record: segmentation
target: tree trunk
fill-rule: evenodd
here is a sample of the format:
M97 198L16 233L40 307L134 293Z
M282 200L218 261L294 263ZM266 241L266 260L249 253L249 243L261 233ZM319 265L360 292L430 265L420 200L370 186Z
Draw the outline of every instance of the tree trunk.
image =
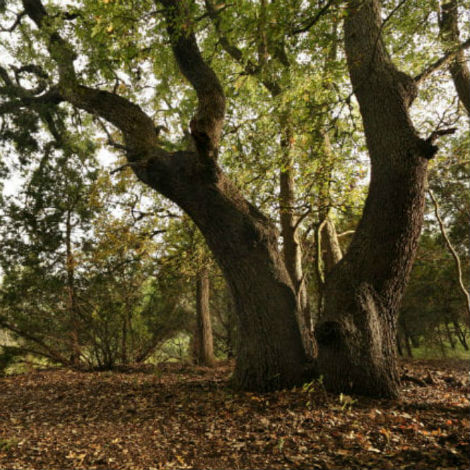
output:
M282 167L280 171L280 194L279 199L280 211L281 234L283 241L283 256L286 267L297 295L298 309L298 322L304 348L308 357L312 360L316 354L313 336L313 327L302 263L302 250L298 235L297 217L295 213L295 199L294 162L291 156L291 144L293 136L288 114L284 113L280 119L282 138L281 136Z
M449 69L459 98L469 115L470 113L470 72L465 55L465 51L460 50L450 64ZM456 0L452 0L441 5L441 14L440 29L442 38L446 49L451 50L459 45L458 10Z
M121 361L123 365L127 365L129 362L128 352L127 347L128 339L129 317L127 308L129 307L126 304L126 310L123 314L122 318L121 343Z
M445 320L444 323L447 336L451 349L455 350L456 344L455 340L449 327L448 320Z
M397 333L396 339L397 347L397 351L400 357L403 357L403 352L401 344L401 336L399 330Z
M436 328L437 336L437 338L442 357L446 357L446 349L442 335L441 327L439 324Z
M74 260L72 250L72 232L71 209L68 209L66 215L66 231L65 235L66 255L65 265L67 276L67 307L69 316L71 347L71 362L74 367L79 367L80 364L81 350L79 342L79 321L77 307L75 285L75 271Z
M321 236L324 272L327 275L342 258L343 255L340 246L335 226L331 219L327 216L322 227Z
M209 273L207 268L203 268L197 273L196 286L196 325L194 343L194 360L196 364L210 367L214 366L216 362L213 350L213 339L210 310L210 288Z
M349 69L354 91L359 103L372 167L369 191L362 217L347 253L327 277L325 310L315 331L319 347L318 366L324 377L324 383L330 390L393 398L398 395L399 381L396 363L396 339L398 309L417 248L423 217L427 159L432 157L437 149L427 140L420 139L413 127L407 111L417 92L413 79L398 71L389 59L381 38L381 19L379 0L350 0L345 23L345 43Z
M404 335L405 339L405 344L407 352L409 358L411 358L413 357L412 348L410 337L408 333L406 331Z
M159 160L152 160L143 172L136 171L142 180L178 204L189 215L199 228L220 267L231 290L239 327L241 332L236 366L233 380L235 387L250 390L265 391L288 387L302 382L305 378L307 362L297 323L297 308L296 293L278 250L278 234L274 224L253 206L245 200L234 186L223 174L215 162L209 167L202 166L196 154L189 152L177 152L169 158L163 179Z
M465 336L465 332L460 326L460 325L458 321L454 319L452 322L454 326L457 337L464 348L467 352L469 349Z

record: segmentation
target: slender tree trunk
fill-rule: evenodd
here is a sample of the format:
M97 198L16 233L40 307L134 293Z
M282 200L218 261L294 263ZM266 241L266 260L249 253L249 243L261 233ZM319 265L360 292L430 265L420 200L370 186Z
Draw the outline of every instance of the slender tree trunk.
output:
M326 301L324 313L315 331L319 347L318 364L326 386L332 390L375 396L394 397L398 396L399 380L396 363L396 338L398 308L416 252L423 218L427 161L438 150L429 141L419 138L409 118L408 109L416 94L416 86L412 78L397 70L388 56L381 38L381 23L380 2L376 0L350 0L348 4L348 13L345 20L345 40L348 65L355 94L359 103L372 167L369 191L362 217L346 255L333 269L326 280Z
M403 357L403 352L401 344L401 336L399 331L398 330L396 338L397 350L400 357Z
M288 113L283 113L280 120L282 137L281 136L282 167L280 171L280 194L279 199L280 209L281 234L283 242L283 256L286 267L297 295L298 309L298 321L304 348L308 357L312 360L316 354L313 336L313 327L302 263L302 250L298 235L298 218L295 213L295 201L294 163L291 153L293 134Z
M407 352L408 357L411 358L413 357L412 348L410 337L408 333L406 331L404 335L405 339L405 344Z
M79 321L77 307L75 287L75 272L74 259L72 249L72 231L71 210L68 210L66 216L66 232L65 236L66 252L67 293L67 304L69 316L70 332L72 354L71 355L71 362L74 367L78 367L80 363L81 351L79 340Z
M125 311L122 318L121 347L121 361L123 365L127 365L129 361L127 348L128 336L128 332L129 320L127 310Z
M420 344L420 339L418 335L414 335L410 333L409 334L409 338L410 336L411 343L414 348L419 348Z
M458 321L457 320L453 320L452 322L454 326L457 337L464 348L467 352L469 349L468 344L466 340L465 331L462 330Z
M446 357L446 350L440 325L439 324L436 328L438 342L442 357Z
M456 275L459 287L459 290L465 302L466 313L470 318L470 293L464 283L463 275L460 258L449 237L443 221L439 211L439 206L438 202L431 189L428 189L428 193L430 197L434 207L434 212L440 228L441 234L449 251L452 256L454 260L456 271Z
M326 217L324 225L322 227L321 237L323 257L323 262L324 270L326 275L332 270L337 263L339 263L343 256L335 226L332 220L328 217Z
M197 273L196 286L196 324L194 344L194 357L195 363L204 366L213 367L216 363L213 350L213 339L210 310L210 288L209 273L207 268L203 268Z
M455 349L456 345L456 343L451 331L447 320L444 321L447 337L449 342L452 349Z

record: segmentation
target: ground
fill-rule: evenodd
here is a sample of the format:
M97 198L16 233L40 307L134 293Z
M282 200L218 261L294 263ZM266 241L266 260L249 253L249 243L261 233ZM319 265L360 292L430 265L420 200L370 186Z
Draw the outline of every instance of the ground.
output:
M468 363L461 361L410 361L402 363L402 396L398 401L376 400L327 394L318 382L296 389L261 395L234 392L227 386L231 368L227 363L213 370L177 364L168 365L158 370L132 370L125 372L72 372L61 370L38 371L20 375L0 378L0 469L139 469L334 469L467 469L470 465L469 432L470 424Z

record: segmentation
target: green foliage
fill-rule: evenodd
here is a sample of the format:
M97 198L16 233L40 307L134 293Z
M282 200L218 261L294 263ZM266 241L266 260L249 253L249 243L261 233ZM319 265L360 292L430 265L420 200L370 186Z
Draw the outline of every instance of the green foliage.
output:
M53 150L43 156L30 173L22 193L8 198L2 212L3 226L0 261L4 274L0 292L0 326L10 331L17 343L16 352L46 357L52 362L77 367L110 368L120 363L141 362L153 354L159 345L186 325L189 313L180 303L181 295L170 295L171 283L152 278L153 267L152 260L156 247L149 234L153 228L152 221L143 220L136 224L128 212L122 216L108 212L110 207L114 207L115 187L109 176L101 173L92 154L93 148L70 137L61 151Z

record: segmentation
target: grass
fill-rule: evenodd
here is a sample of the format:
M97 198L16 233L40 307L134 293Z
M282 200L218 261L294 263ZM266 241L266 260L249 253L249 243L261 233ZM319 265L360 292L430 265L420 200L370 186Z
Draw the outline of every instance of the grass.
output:
M412 348L413 357L417 359L440 359L444 358L455 359L470 360L470 351L466 351L460 343L456 344L454 349L452 349L449 343L444 343L443 348L435 344L431 345L423 343L420 347L416 348Z

